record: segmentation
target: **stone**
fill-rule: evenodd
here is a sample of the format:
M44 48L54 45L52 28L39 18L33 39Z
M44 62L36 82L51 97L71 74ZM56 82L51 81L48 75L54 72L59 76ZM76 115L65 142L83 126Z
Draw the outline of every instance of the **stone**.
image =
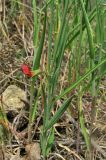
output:
M3 109L6 111L14 110L17 111L23 108L25 105L24 101L27 101L27 95L25 91L15 85L12 85L8 86L6 90L2 93L2 99Z

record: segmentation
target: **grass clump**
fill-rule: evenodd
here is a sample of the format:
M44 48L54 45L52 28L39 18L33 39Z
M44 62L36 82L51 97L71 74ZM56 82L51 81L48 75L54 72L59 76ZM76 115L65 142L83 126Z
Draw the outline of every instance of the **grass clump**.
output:
M106 12L105 2L96 0L95 3L87 0L78 0L80 1L72 0L73 1L67 0L47 0L39 2L35 0L32 0L32 4L25 4L25 2L17 1L11 1L11 16L15 11L14 18L17 16L17 11L19 14L22 10L24 17L26 13L29 17L34 19L29 22L27 18L22 21L21 28L16 22L14 23L23 42L24 47L25 51L27 57L29 57L28 43L27 42L30 28L33 27L33 37L30 38L31 40L32 49L30 53L33 58L32 71L34 74L28 81L29 85L30 97L29 119L28 130L28 143L32 143L33 139L33 135L32 134L34 125L36 120L39 115L39 106L41 106L41 110L42 112L41 116L43 121L40 127L40 140L41 152L45 160L48 157L52 151L52 147L55 146L55 138L56 130L55 126L59 121L64 114L67 113L69 117L73 116L72 109L75 102L75 108L77 115L77 120L79 127L77 136L76 153L80 153L78 152L80 145L78 139L82 133L86 146L84 153L89 153L84 157L93 160L93 150L94 144L92 143L93 131L94 126L97 116L98 112L97 103L97 99L99 95L100 87L102 80L105 76L106 70L106 50L105 46L106 38L105 34L106 30L105 18ZM86 113L84 109L84 101L83 97L86 95L90 95L91 99L91 106L90 111L89 118L86 118ZM85 126L87 119L89 122L89 127ZM35 92L35 88L37 88L37 92L36 97L34 96ZM24 9L29 7L31 13L29 15L29 10ZM29 26L25 25L29 23ZM83 157L79 155L81 158Z

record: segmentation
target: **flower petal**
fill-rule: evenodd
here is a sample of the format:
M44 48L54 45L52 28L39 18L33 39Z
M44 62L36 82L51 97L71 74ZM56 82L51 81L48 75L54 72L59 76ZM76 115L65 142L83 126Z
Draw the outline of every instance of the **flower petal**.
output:
M22 64L21 68L23 73L29 77L32 77L33 75L33 73L31 71L29 66L25 64Z

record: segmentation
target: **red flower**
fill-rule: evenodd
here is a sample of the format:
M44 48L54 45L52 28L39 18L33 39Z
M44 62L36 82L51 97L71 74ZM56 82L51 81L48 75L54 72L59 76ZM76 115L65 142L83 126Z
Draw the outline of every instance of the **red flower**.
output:
M29 66L25 64L22 64L21 68L23 73L29 77L33 77L33 75L34 75L32 71L31 71Z

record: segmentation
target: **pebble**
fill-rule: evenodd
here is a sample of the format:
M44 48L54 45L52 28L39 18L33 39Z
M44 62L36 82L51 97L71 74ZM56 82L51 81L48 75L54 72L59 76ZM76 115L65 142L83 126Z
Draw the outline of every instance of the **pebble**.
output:
M2 94L2 98L3 110L8 111L13 110L18 111L24 107L25 105L26 104L22 101L27 101L27 95L25 91L15 85L11 85L6 88L6 89Z

